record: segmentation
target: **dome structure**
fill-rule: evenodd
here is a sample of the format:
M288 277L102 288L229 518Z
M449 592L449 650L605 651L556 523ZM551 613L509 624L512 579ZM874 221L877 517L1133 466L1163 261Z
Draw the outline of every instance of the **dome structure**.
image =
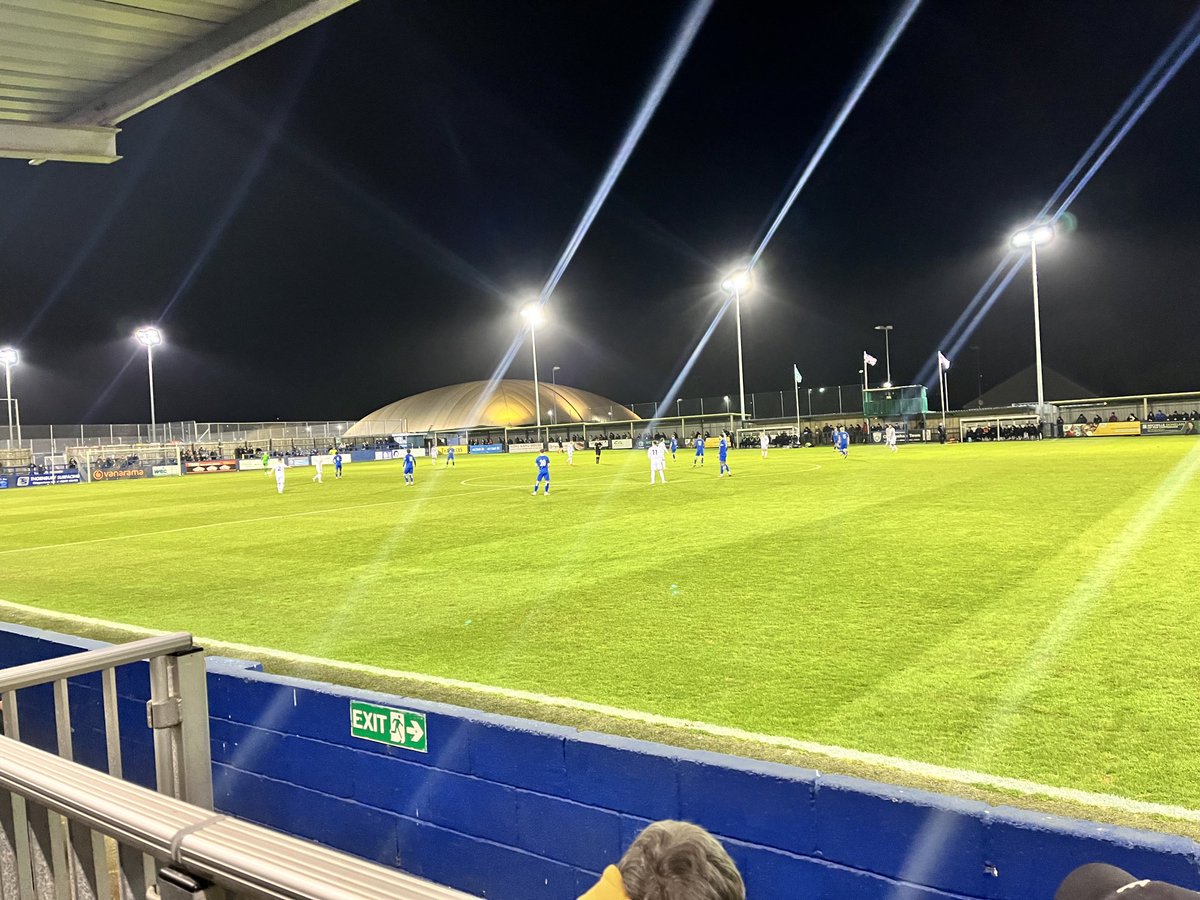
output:
M497 428L534 425L536 421L534 382L530 380L505 379L497 382L489 397L487 381L475 381L434 389L393 402L365 416L346 432L347 437L483 428ZM569 386L538 383L542 425L638 420L638 416L626 407L600 395Z

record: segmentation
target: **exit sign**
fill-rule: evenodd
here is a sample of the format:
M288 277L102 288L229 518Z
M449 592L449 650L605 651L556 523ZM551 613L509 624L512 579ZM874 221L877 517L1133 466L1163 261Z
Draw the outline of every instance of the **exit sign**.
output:
M421 713L379 706L359 701L351 701L350 707L351 719L351 736L423 753L427 752L426 717Z

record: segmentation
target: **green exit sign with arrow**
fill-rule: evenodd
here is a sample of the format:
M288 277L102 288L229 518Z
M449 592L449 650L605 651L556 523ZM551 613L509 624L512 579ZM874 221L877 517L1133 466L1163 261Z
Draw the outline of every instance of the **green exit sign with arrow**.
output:
M379 706L359 701L351 701L351 735L355 737L423 753L427 752L426 716L421 713Z

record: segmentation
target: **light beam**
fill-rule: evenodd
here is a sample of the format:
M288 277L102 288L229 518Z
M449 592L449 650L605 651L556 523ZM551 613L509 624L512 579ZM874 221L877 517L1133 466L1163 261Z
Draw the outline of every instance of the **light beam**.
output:
M839 112L815 150L782 207L752 256L748 268L755 266L832 142L919 6L921 0L908 0L890 27L861 74Z

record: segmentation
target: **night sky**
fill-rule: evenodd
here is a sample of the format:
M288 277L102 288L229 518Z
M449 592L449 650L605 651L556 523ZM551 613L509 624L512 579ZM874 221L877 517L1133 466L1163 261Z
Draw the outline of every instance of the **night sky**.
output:
M146 421L145 355L129 336L137 325L159 321L169 341L154 358L159 420L354 419L407 394L491 374L519 327L516 308L550 273L686 11L683 3L367 0L124 123L114 166L0 163L0 342L17 344L24 358L13 376L25 423ZM1035 213L1195 8L1191 2L1107 0L924 2L763 257L759 287L743 304L747 391L790 391L793 361L811 384L854 383L864 348L884 360L876 323L893 323L893 381L911 382L1005 251L1008 233ZM899 5L895 2L777 3L718 0L646 133L549 304L552 323L537 335L541 373L626 403L663 398L720 301L714 287L727 267L752 251ZM1186 64L1071 208L1079 227L1040 254L1045 365L1101 394L1200 389L1200 55ZM986 388L1033 363L1031 296L1027 270L1015 280L976 334ZM737 393L734 321L726 320L678 393L680 397ZM974 397L974 353L956 360L951 399ZM509 374L529 378L527 345Z

